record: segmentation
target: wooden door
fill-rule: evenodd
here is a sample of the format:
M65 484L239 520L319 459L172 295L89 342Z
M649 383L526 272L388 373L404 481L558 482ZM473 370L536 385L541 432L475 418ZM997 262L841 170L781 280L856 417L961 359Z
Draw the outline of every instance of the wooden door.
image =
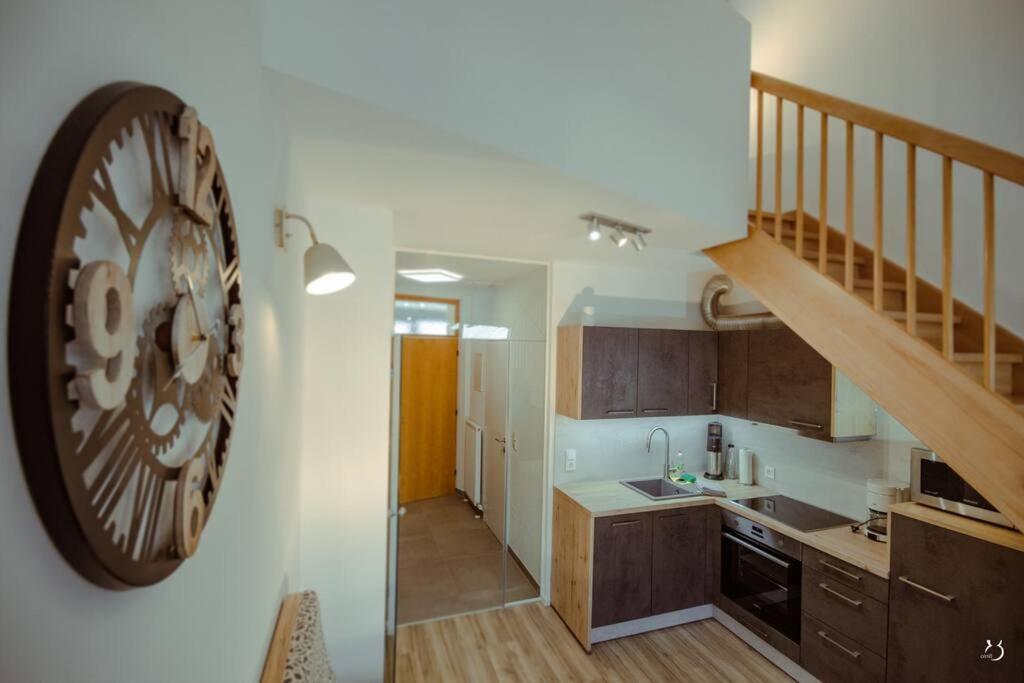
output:
M592 628L651 616L652 558L652 512L597 518L594 522L593 592L592 601Z
M748 419L819 434L826 437L831 431L832 367L823 357L791 330L784 328L780 329L753 331L749 333L748 362Z
M405 336L402 342L400 421L399 498L401 504L455 493L457 363L458 339L453 337L427 337Z
M748 338L750 333L745 331L718 332L718 412L721 414L745 419L748 415L747 403L748 364Z
M704 506L700 506L653 513L652 602L652 614L665 613L705 604L706 580L707 520Z
M1024 621L1021 617L1024 603L1024 553L899 515L893 514L892 521L887 681L1020 681L1024 667Z
M583 329L582 419L598 419L632 417L637 415L637 384L638 330L630 328L587 327Z
M680 330L639 329L638 335L637 391L638 416L675 416L687 414L689 333Z
M718 335L711 331L693 331L688 333L689 339L689 354L688 365L689 379L688 415L706 415L718 413Z

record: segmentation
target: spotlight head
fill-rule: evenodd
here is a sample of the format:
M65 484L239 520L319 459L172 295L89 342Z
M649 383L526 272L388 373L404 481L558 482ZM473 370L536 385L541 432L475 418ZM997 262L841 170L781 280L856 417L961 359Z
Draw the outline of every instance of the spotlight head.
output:
M599 224L596 218L592 218L589 223L587 232L588 234L588 238L592 241L596 241L600 239L601 235Z
M636 251L639 252L646 248L646 242L642 234L638 232L633 236L632 243L633 246Z
M628 240L628 238L620 227L616 227L610 235L611 240L619 247L624 247Z

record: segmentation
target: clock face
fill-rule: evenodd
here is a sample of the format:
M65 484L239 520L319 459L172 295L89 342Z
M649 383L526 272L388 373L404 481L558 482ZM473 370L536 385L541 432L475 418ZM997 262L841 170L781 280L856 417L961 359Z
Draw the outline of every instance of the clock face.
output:
M227 187L211 135L192 109L166 90L120 82L99 89L77 106L57 133L39 169L27 203L16 254L9 325L11 397L21 459L35 504L52 539L68 561L85 577L108 588L127 588L160 582L196 551L224 475L243 360L241 283L235 223Z

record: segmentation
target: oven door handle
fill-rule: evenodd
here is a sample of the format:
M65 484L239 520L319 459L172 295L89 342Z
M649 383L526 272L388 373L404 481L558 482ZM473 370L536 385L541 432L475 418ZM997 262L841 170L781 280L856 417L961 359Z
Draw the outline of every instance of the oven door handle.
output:
M722 536L728 540L741 546L770 561L779 566L788 570L791 566L791 564L780 559L773 555L742 539L729 533L722 532Z

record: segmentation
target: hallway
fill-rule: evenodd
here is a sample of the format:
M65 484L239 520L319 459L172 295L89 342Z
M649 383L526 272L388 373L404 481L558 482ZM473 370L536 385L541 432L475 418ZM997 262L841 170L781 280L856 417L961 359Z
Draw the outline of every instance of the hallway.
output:
M399 625L501 606L502 601L502 547L484 521L476 518L473 510L460 493L406 504L407 512L399 523L397 608ZM511 556L508 562L508 602L537 597L538 590Z

